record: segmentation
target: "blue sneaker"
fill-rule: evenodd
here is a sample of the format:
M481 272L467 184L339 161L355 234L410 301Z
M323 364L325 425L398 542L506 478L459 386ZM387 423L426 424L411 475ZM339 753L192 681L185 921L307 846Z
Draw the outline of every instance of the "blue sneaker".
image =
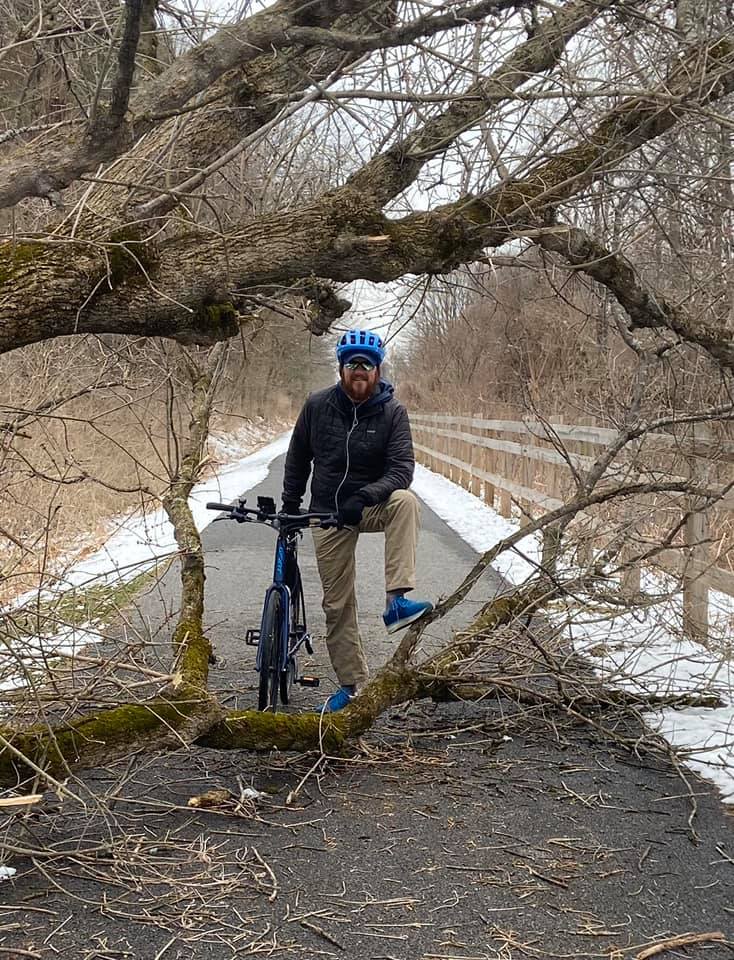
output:
M412 601L403 596L397 596L390 604L387 610L383 615L383 620L389 634L404 628L426 614L433 610L433 605L427 601Z
M345 708L350 702L356 691L354 685L343 685L335 693L331 695L321 708L320 713L329 713L338 711Z

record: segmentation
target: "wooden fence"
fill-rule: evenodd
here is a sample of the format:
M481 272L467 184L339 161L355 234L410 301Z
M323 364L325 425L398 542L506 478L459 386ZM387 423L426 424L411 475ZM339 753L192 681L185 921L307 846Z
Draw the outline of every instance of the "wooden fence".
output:
M574 472L588 470L602 449L617 437L617 431L592 424L567 424L555 419L549 422L411 413L416 458L435 472L440 473L478 496L504 516L510 518L513 502L525 518L560 507L575 491ZM695 511L696 503L685 500L687 517L677 547L655 553L652 564L682 579L684 627L689 636L704 638L708 632L708 591L712 588L734 597L734 572L717 564L724 543L730 540L730 511L734 511L734 494L718 502L715 510ZM629 446L614 462L614 468L631 483L634 476L730 483L734 461L734 444L715 439L699 425L683 437L659 433L646 435L643 441ZM615 506L614 522L620 530L625 524L638 529L655 518L662 508L651 495L622 510ZM632 567L624 573L624 589L632 593L640 591L640 568ZM598 516L588 519L592 530L591 547L602 525Z

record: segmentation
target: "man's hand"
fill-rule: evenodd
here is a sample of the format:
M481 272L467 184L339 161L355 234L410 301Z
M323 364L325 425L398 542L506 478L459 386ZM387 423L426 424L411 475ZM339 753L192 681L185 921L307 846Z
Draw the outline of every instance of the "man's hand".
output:
M357 493L347 499L339 510L337 515L340 526L357 526L361 520L363 511L366 505L365 500L362 494Z
M283 500L281 510L284 514L296 516L300 514L300 501L290 500Z

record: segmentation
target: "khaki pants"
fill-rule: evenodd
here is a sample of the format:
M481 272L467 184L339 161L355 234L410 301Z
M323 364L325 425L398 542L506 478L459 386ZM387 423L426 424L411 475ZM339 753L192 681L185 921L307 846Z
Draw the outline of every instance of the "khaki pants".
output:
M323 590L323 608L326 619L326 642L330 658L340 684L360 686L367 680L368 672L358 627L355 588L355 551L359 533L385 532L385 573L386 591L412 589L415 585L415 560L420 517L420 508L416 497L410 490L399 490L392 493L386 502L365 509L359 527L313 531L317 563Z

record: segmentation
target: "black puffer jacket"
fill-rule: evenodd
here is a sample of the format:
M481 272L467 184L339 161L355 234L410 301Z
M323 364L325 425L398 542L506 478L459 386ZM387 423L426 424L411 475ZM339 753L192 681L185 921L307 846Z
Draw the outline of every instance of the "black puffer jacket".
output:
M367 400L356 406L339 384L310 395L297 420L286 457L283 502L301 503L313 464L310 509L316 511L336 511L352 495L360 491L367 505L374 505L386 500L394 490L408 488L413 478L414 456L410 426L406 409L393 396L393 385L381 379L375 393Z

